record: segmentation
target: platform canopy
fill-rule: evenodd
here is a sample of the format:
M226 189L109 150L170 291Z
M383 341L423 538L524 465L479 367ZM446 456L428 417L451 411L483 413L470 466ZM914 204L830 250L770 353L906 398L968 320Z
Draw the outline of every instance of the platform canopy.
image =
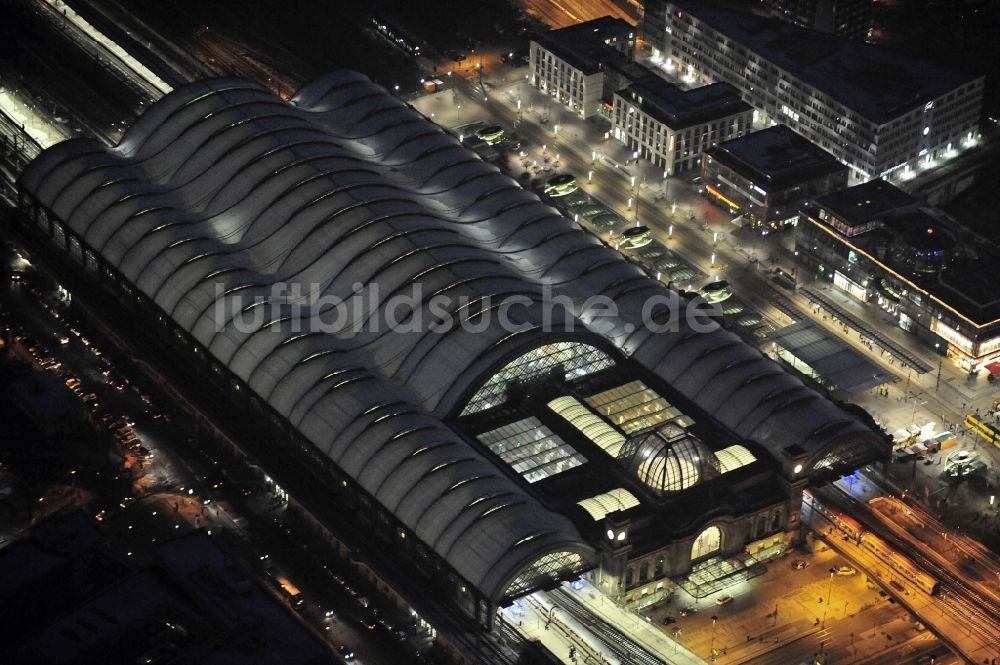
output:
M867 358L864 352L858 351L844 340L808 320L800 320L768 334L767 339L775 344L816 373L831 387L836 387L850 394L866 391L878 385L898 381L898 376L884 370Z

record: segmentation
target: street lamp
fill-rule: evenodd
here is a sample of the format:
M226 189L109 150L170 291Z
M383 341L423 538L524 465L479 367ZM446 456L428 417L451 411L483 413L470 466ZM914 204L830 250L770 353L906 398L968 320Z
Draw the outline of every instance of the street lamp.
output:
M718 616L714 615L711 617L712 621L712 629L710 647L710 653L713 663L717 662L716 661L716 657L714 645L716 625L718 620Z
M830 574L826 608L824 611L822 623L821 627L825 629L825 622L832 598L832 585L834 577L836 573L836 569L832 567L829 570Z

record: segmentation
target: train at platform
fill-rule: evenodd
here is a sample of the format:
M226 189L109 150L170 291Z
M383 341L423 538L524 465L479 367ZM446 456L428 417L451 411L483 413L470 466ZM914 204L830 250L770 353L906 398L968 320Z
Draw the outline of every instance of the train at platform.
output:
M927 573L921 570L906 557L892 548L879 537L867 531L854 519L816 501L809 491L805 490L803 494L803 502L815 512L821 515L838 531L847 539L851 540L871 553L895 573L913 584L928 595L936 595L940 589L939 581ZM905 588L897 583L891 586L904 593Z

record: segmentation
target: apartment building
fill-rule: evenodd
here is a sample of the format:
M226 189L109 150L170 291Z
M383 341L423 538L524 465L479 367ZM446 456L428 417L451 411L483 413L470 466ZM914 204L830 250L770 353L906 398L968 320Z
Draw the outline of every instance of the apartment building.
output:
M759 113L758 120L767 123L783 123L850 166L852 183L877 177L906 178L976 142L985 79L945 67L765 17L706 6L692 0L647 0L643 37L652 44L654 59L692 83L714 81L729 82Z
M753 109L741 99L738 91L730 84L718 83L686 91L654 74L635 81L626 88L614 93L612 120L614 138L664 170L666 175L673 175L699 168L702 152L720 142L742 136L752 129Z
M601 109L604 92L604 69L610 63L621 65L632 61L634 57L636 30L632 25L620 19L604 17L565 28L551 31L531 40L529 54L530 84L549 94L574 112L585 118L597 114Z

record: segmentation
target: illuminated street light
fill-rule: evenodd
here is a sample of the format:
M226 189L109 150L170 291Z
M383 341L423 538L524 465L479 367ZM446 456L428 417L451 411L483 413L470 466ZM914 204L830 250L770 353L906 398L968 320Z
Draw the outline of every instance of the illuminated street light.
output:
M671 238L672 238L673 234L673 225L669 225L668 230L668 237Z
M592 181L593 173L593 171L591 170L589 171L588 172L588 183Z
M714 645L716 626L718 620L718 616L714 615L711 617L712 621L712 631L710 645L710 653L713 663L717 661L715 651Z
M832 595L832 586L834 577L836 573L836 569L832 567L829 570L830 574L826 608L824 611L821 627L825 629L825 622L829 608L831 607Z
M627 207L629 209L633 208L632 207L632 197L628 198Z
M559 126L560 125L556 124L554 126L554 135L557 135L558 133Z

